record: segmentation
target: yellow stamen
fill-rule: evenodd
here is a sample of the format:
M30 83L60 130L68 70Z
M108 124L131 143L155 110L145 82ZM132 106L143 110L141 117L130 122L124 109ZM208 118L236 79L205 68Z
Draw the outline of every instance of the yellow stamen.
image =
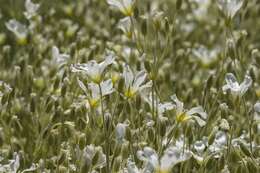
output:
M136 91L130 88L129 89L125 91L124 95L128 98L131 98L135 96L136 92Z
M90 99L88 100L89 102L90 107L94 108L97 107L98 103L99 103L99 99Z
M180 123L181 123L185 122L191 118L191 117L184 112L181 113L176 116L176 121Z

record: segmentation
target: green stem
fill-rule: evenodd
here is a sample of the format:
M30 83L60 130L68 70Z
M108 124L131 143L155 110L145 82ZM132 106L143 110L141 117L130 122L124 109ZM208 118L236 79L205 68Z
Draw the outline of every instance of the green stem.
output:
M106 173L110 173L109 158L109 148L110 150L109 141L109 132L107 130L109 129L106 125L104 110L103 102L102 97L103 97L102 92L101 85L99 84L98 83L100 95L101 106L101 110L103 121L103 132L105 136L105 147L106 163Z

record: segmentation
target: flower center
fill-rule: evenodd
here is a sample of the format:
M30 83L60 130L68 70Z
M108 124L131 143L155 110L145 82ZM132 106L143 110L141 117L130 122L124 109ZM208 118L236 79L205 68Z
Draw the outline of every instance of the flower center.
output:
M191 117L184 112L181 113L176 116L176 121L180 123L185 122L191 118Z
M132 98L136 93L136 91L134 89L130 88L126 90L124 94L127 98Z

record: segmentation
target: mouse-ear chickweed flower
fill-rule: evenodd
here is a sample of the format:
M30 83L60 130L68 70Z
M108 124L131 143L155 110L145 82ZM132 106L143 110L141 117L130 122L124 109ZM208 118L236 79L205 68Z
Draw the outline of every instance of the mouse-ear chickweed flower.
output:
M70 56L68 54L64 54L60 53L59 49L57 48L59 47L53 46L52 49L52 58L55 64L56 64L60 67L64 65L68 60Z
M216 60L217 62L217 57L219 50L216 48L212 50L207 49L205 46L200 45L198 48L194 49L193 48L193 53L195 56L195 57L199 59L201 64L202 64L202 66L206 68L207 67L211 66Z
M227 73L225 77L226 84L222 87L223 92L226 93L226 91L230 90L232 95L234 96L238 96L242 97L246 92L252 84L252 80L250 76L246 75L244 80L240 85L237 81L236 77L231 73Z
M130 17L126 17L122 19L120 19L120 20L117 26L118 26L119 29L122 30L122 31L127 37L128 38L130 39L132 36L131 21Z
M72 72L82 72L82 73L87 75L91 80L93 82L98 84L101 83L103 75L103 73L107 66L112 65L110 64L114 63L115 59L112 55L110 55L106 57L106 58L103 62L99 63L98 63L94 60L92 60L85 64L76 64L71 66Z
M225 16L232 19L240 9L241 8L243 4L243 0L217 0L219 9L223 12Z
M177 164L181 162L183 162L191 158L192 154L192 152L186 149L183 149L183 146L176 145L168 148L166 150L161 158L160 159L158 155L155 151L155 150L149 147L144 147L144 149L137 152L137 158L144 162L145 166L144 170L148 172L163 173L170 173L171 169Z
M13 159L8 161L10 162L9 163L2 165L0 162L0 172L17 173L20 166L20 158L19 154L15 152L13 155ZM1 158L0 156L0 160L1 162Z
M14 19L13 19L9 20L9 21L5 23L5 25L9 31L13 32L15 35L17 39L17 41L18 43L24 45L22 44L26 44L27 40L28 30L26 26L22 24L18 21Z
M132 16L133 14L133 10L134 10L133 8L134 4L134 0L107 0L107 2L108 4L117 8L126 16Z
M127 64L124 66L123 75L125 83L125 85L124 96L127 98L131 98L133 97L139 92L146 88L150 88L152 86L152 82L150 81L146 83L145 82L147 75L147 74L144 70L137 72L136 76Z
M154 98L154 102L153 99L152 91L151 93L150 91L148 95L144 95L144 100L148 103L151 108L154 106L155 107L160 119L165 119L165 117L163 117L163 115L166 111L174 109L175 105L171 102L160 102L160 100L155 94Z
M183 102L182 102L178 99L176 95L172 95L171 98L175 105L176 113L176 121L180 123L183 122L185 122L191 119L194 119L201 127L205 125L206 124L207 114L203 109L201 106L191 108L190 110L186 110L185 111Z
M30 0L26 0L25 2L25 6L26 10L24 13L25 17L29 20L30 19L36 15L38 10L40 6L39 4L34 3Z
M89 103L91 107L96 107L101 98L101 94L102 92L102 96L105 96L110 94L114 92L113 84L111 79L109 79L105 81L100 83L100 88L99 89L99 85L95 83L90 83L89 82L88 87L91 92L91 97L89 99ZM100 89L101 87L101 92L100 94Z

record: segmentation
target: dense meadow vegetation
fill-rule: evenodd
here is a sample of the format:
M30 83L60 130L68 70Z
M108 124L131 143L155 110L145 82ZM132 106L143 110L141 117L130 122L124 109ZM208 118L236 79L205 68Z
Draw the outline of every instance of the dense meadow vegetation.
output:
M0 173L24 173L28 172L43 173L196 173L260 173L260 13L260 0L254 0L0 0Z

